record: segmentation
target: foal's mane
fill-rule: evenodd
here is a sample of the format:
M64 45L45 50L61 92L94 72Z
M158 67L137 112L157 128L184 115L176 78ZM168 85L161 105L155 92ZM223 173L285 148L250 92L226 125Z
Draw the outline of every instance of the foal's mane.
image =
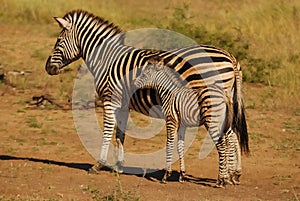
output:
M176 85L176 87L180 88L185 87L185 81L180 78L180 74L173 69L170 65L166 64L165 65L163 61L160 56L156 56L151 58L148 60L148 65L154 65L151 67L153 67L158 71L162 72L166 78L167 79L172 82L172 84Z

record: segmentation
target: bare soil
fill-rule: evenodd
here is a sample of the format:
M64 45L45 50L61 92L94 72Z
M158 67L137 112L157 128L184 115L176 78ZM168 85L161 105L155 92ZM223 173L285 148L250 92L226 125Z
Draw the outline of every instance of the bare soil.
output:
M218 158L215 151L203 160L198 160L198 153L205 133L195 141L186 154L186 166L188 177L188 181L182 184L176 181L178 177L178 162L174 166L174 173L169 183L163 185L159 181L162 177L162 171L147 175L116 174L107 170L98 175L90 175L86 172L96 161L90 156L81 143L75 129L71 110L54 107L49 104L43 107L38 107L29 104L33 95L43 93L45 89L34 86L35 81L38 87L41 83L44 75L49 80L42 66L46 59L43 61L45 49L51 49L50 44L54 44L52 35L43 31L32 31L31 27L19 27L18 30L23 29L24 31L16 31L8 25L1 25L0 30L6 30L0 32L0 63L4 64L13 63L6 69L31 69L27 66L41 66L27 78L28 83L17 82L18 86L14 88L4 84L0 84L0 200L115 200L173 200L300 200L300 166L299 153L300 115L299 100L293 100L281 99L280 93L285 89L249 84L245 84L244 93L247 109L247 118L249 130L251 155L242 157L243 173L240 186L228 186L224 189L213 188L218 170L217 162ZM124 149L130 150L134 146L144 147L159 146L142 139L137 144L133 139L127 138ZM35 52L24 48L32 33L37 34L37 38L28 45L32 47L38 44L45 44L40 49L42 56ZM283 101L289 101L289 107L279 107ZM56 91L55 86L50 85L49 91ZM60 96L61 101L67 103L67 99ZM164 142L153 141L161 146ZM58 77L52 79L57 81Z

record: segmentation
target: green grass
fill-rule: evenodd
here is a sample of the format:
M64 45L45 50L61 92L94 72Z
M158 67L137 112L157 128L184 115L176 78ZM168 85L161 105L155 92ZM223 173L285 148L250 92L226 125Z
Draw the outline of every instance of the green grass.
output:
M249 134L251 141L255 142L256 143L264 143L269 140L269 141L272 140L272 137L266 135L261 133L255 132L251 133L249 133Z
M286 181L292 178L292 175L275 175L271 177L273 178L272 179L276 180L272 183L275 185L281 185Z
M17 144L22 145L27 142L27 140L22 138L19 138L14 136L10 136L9 139L14 140L12 141L19 143Z
M26 122L28 126L28 127L33 128L42 128L43 124L39 122L36 116L31 115L26 117Z
M116 172L115 178L116 176L116 181L117 185L115 187L112 191L112 192L107 195L103 196L103 192L96 187L94 187L90 185L81 185L81 189L82 191L90 193L92 200L99 201L139 201L140 199L135 193L123 189L119 176L118 176Z
M140 199L140 197L136 195L136 193L130 191L124 190L118 173L115 173L116 182L117 184L115 188L114 188L112 193L103 197L100 199L93 199L95 200L112 201L139 201ZM96 193L100 192L96 190ZM93 193L92 190L91 192ZM98 195L97 198L99 197Z
M126 31L138 28L152 27L165 28L184 34L200 44L214 45L229 51L237 57L241 64L246 82L261 83L271 86L279 86L285 89L280 96L295 99L299 104L300 78L300 48L300 38L299 34L300 24L300 2L295 0L289 1L276 0L272 1L251 0L224 0L221 5L218 1L186 1L189 3L183 3L179 0L164 2L154 0L150 2L129 0L124 4L123 0L105 1L92 0L87 2L83 0L73 1L65 1L55 0L51 1L37 0L2 0L0 11L0 23L14 26L23 25L32 26L29 30L34 37L37 31L46 34L37 36L54 38L51 44L41 44L33 38L29 39L30 54L28 60L32 67L44 65L45 61L55 42L55 37L60 30L51 16L62 16L68 11L79 8L87 10L105 18L117 24ZM50 83L56 88L57 97L65 98L71 94L75 72L63 77L63 79L51 77ZM9 52L17 51L15 44L6 39L5 47L10 51L3 53L9 61L3 61L17 68L29 62L11 56ZM32 80L20 81L21 88L38 86L42 88L46 77L40 76L34 83ZM40 66L38 72L44 71ZM252 104L253 108L258 106ZM50 92L55 91L51 88ZM148 9L152 7L156 9Z
M57 145L59 143L52 141L50 141L46 138L40 137L42 138L40 138L36 140L36 144L39 146L53 145Z

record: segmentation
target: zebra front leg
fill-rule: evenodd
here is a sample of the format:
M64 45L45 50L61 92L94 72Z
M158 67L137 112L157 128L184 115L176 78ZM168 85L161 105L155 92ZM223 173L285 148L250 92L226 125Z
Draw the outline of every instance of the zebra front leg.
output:
M182 126L180 126L178 130L178 140L177 149L180 161L180 171L179 182L183 183L185 180L185 172L184 155L184 143L186 127Z
M117 127L116 134L116 140L118 147L118 159L116 165L116 171L120 173L124 172L123 171L123 167L124 157L124 149L123 147L125 138L125 134L128 118L129 114L129 110L127 109L118 109L116 112Z
M110 143L112 138L113 132L115 125L115 114L114 110L109 103L104 102L104 115L103 119L104 127L104 131L102 139L102 147L99 161L92 167L89 169L89 173L92 174L99 174L101 169L105 166L107 159L109 148Z
M174 148L174 143L175 133L177 130L177 126L176 121L175 123L173 119L167 119L166 125L167 135L166 153L166 168L164 176L162 180L162 183L167 183L167 178L171 176L172 170L171 166L172 164L172 156Z

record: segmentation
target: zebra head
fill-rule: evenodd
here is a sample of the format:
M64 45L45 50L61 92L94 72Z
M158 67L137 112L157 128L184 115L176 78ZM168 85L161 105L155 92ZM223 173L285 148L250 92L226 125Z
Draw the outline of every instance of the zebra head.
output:
M88 63L93 63L95 55L99 59L96 53L97 48L101 48L104 41L115 37L119 40L111 40L122 43L124 38L119 35L122 32L121 29L104 19L82 10L75 10L70 12L69 12L62 18L55 18L62 30L58 37L55 45L53 51L49 57L46 64L46 71L51 75L55 75L59 73L62 68L81 57Z
M67 15L63 18L61 18L55 17L55 19L58 23L62 29L62 30L58 37L55 45L53 50L46 63L46 71L51 75L58 75L62 68L81 57L81 51L80 49L78 40L76 36L76 31L75 26L72 22L72 17L71 19L70 15Z
M144 67L143 66L141 74L134 80L134 85L138 88L150 87L154 87L159 73L163 70L164 66L157 58L152 58L148 60L148 64Z

